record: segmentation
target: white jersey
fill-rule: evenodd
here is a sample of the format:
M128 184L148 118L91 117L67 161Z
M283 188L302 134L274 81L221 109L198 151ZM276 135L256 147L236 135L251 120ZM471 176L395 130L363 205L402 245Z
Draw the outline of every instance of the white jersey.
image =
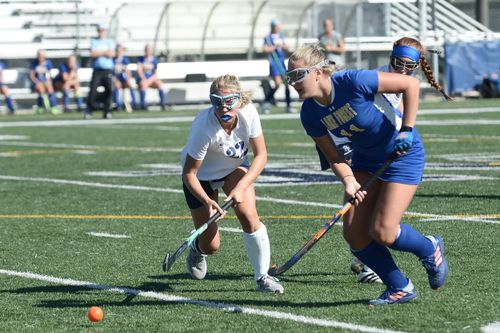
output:
M402 93L385 93L381 94L394 108L398 108L402 101ZM389 65L385 65L378 68L378 71L387 72L392 72L390 69ZM377 94L375 98L375 103L378 104L377 101L381 104L383 103L380 99L380 94Z
M237 111L237 124L230 134L226 133L221 126L212 107L204 110L197 115L193 121L189 136L188 141L182 152L182 165L183 167L188 153L193 159L203 161L201 166L197 174L197 179L207 181L220 179L225 177L245 162L250 144L250 139L258 137L262 134L262 129L258 112L253 104L249 104Z

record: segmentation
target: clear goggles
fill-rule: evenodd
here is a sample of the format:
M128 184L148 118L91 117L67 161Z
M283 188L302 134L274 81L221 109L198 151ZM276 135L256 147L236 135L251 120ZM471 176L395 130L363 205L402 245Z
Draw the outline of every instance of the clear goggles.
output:
M217 109L221 108L225 108L229 110L231 110L236 107L241 98L241 97L240 93L233 93L235 94L231 94L224 96L220 96L216 94L210 94L210 100L213 107Z
M305 80L306 77L312 72L317 69L329 64L329 61L325 59L319 63L308 68L297 68L286 73L286 77L288 84L292 84L299 83Z
M395 56L391 56L390 61L391 66L395 72L402 74L405 74L410 75L420 67L420 62L418 61L406 60L400 57Z

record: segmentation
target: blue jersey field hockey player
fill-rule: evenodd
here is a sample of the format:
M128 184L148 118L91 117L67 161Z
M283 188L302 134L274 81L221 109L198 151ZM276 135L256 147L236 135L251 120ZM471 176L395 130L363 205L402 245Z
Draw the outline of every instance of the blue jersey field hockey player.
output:
M114 85L114 102L117 108L124 110L124 97L122 93L124 89L129 89L130 94L132 103L132 108L135 109L137 108L136 96L134 92L134 86L130 69L128 68L130 61L128 57L124 55L125 49L122 44L117 44L116 49L116 56L114 60L114 75L113 79Z
M3 77L3 71L5 68L5 64L2 62L0 62L0 92L4 95L6 104L10 114L14 114L15 110L14 101L10 95L7 85L5 85Z
M375 271L386 286L386 290L377 298L370 301L369 305L383 305L409 302L418 295L414 286L395 264L389 249L414 253L419 258L427 273L431 289L438 289L444 285L448 275L448 265L445 259L443 241L440 236L424 236L407 224L401 223L402 216L409 205L422 179L425 160L425 149L415 126L419 100L419 80L405 75L366 70L350 70L334 73L329 61L325 60L323 51L317 44L298 49L290 56L287 76L289 82L304 101L301 110L301 121L307 133L319 147L345 188L345 198L356 198L356 205L346 215L344 222L344 236L355 256ZM392 107L383 112L374 104L375 96L380 93L402 93L404 113ZM337 150L328 132L340 137L349 137L354 149L351 166ZM367 191L358 191L362 183L396 152L399 156ZM401 57L420 58L419 52L401 45L394 52Z
M146 95L147 89L151 87L157 89L158 89L161 109L164 110L165 108L165 94L163 88L163 83L160 79L157 74L158 64L158 60L153 54L153 50L152 45L148 43L145 47L145 55L137 58L137 78L140 91L140 101L142 110L147 110L148 106L147 107Z
M36 91L38 95L37 100L37 113L42 113L45 111L50 112L53 114L58 114L59 112L57 108L57 102L52 82L51 73L50 71L54 68L53 64L50 60L46 59L46 54L45 50L41 49L37 51L37 58L33 60L30 66L30 72L29 76L32 84L31 86L32 90Z
M268 54L270 76L274 82L274 87L271 87L265 91L265 100L263 104L263 113L269 113L270 104L275 104L275 100L274 96L276 92L282 84L286 74L285 57L288 46L285 42L285 38L281 30L281 23L274 19L271 23L271 32L264 38L263 49L264 53ZM286 112L292 112L290 91L288 85L285 81L285 86Z
M69 109L69 96L72 89L74 92L74 96L78 111L82 111L84 108L83 99L81 95L80 86L80 81L78 73L79 66L77 60L76 55L71 55L67 57L67 61L61 64L59 68L59 72L53 81L54 89L57 91L62 91L63 97L63 111L68 113Z

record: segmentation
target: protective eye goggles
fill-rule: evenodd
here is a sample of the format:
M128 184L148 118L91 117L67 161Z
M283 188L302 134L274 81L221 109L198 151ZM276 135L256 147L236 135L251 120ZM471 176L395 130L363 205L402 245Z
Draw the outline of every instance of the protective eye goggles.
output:
M220 96L216 94L210 94L210 100L213 107L218 108L225 108L229 110L231 110L236 107L241 98L240 92L228 95L224 96Z
M398 73L405 74L411 74L415 71L420 67L420 63L418 62L413 61L405 60L399 57L393 56L391 56L390 63L391 63L391 67Z
M416 48L406 45L398 45L393 48L391 56L390 61L392 68L399 73L404 74L411 74L420 67L420 52Z
M306 77L312 72L317 69L329 64L329 61L325 59L319 63L308 68L297 68L286 73L286 77L288 84L292 84L299 83L305 80Z

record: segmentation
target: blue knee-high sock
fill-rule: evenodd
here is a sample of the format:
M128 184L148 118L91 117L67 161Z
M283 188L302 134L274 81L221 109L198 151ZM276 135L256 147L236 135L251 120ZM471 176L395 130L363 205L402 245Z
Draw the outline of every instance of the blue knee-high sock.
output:
M69 100L69 91L67 90L63 90L63 105L64 109L67 109L68 108Z
M116 88L113 91L113 96L114 102L117 107L120 107L121 103L121 90Z
M135 90L131 88L129 89L130 93L132 105L132 108L136 108L137 106L137 102L136 95L134 91Z
M286 105L289 106L290 106L291 102L291 97L290 90L287 84L285 89Z
M396 265L387 247L383 246L373 240L368 246L361 250L355 250L351 249L351 253L359 259L374 271L376 272L387 287L391 289L402 289L408 285L408 280L402 273Z
M393 249L406 252L410 252L416 255L417 257L422 258L426 257L430 255L434 252L434 247L432 242L427 238L407 224L401 224L399 234L396 240L389 248Z
M15 112L15 108L14 105L13 100L10 96L6 96L5 99L6 104L11 113Z
M159 92L160 104L163 108L165 104L165 94L163 90L164 89L159 89Z
M141 106L144 110L147 107L146 102L146 90L142 90L141 88L140 92L140 96Z
M44 100L42 96L40 95L38 95L37 100L37 105L40 107L44 107Z
M56 97L54 93L52 93L48 95L49 97L50 105L51 107L55 107L57 106L57 102Z

